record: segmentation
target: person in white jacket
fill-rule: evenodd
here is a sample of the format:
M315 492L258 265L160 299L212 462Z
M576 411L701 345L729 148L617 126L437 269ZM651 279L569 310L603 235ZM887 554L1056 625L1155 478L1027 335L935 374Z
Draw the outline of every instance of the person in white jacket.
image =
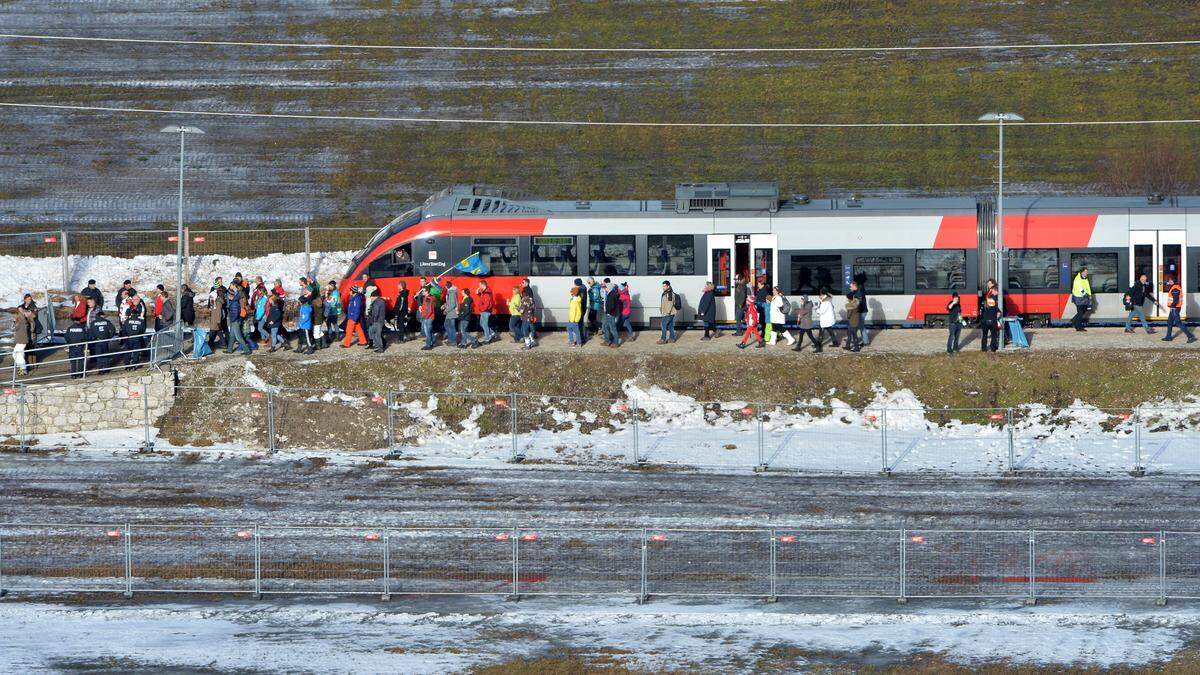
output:
M781 334L785 339L788 345L794 345L796 340L786 329L787 316L790 312L790 305L779 286L775 286L770 300L770 317L772 325L772 335L769 344L774 346ZM786 303L788 307L784 308Z
M818 336L818 352L827 332L830 339L830 347L837 348L838 342L833 327L836 322L836 313L829 290L823 287L820 292L815 313L817 317L819 329Z

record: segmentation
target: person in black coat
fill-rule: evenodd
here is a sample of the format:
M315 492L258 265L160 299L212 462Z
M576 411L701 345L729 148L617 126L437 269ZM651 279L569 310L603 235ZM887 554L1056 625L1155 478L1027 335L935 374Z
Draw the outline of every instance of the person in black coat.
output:
M406 342L408 338L408 334L410 315L409 301L410 299L410 293L404 281L400 281L395 302L393 309L393 321L398 332L400 342Z
M116 335L116 331L111 322L106 319L102 310L98 310L91 324L89 337L92 342L90 349L97 367L102 372L107 372L109 364L108 360L105 356L109 351L110 342Z
M981 343L981 351L998 351L998 347L1001 318L995 297L986 297L984 308L980 311Z
M195 325L194 291L186 284L182 287L183 291L179 301L179 314L181 322L190 327Z
M103 295L96 285L96 281L93 279L89 279L86 286L80 293L86 298L90 298L95 300L95 307L102 308L104 303Z
M697 318L703 322L704 328L704 333L701 339L707 341L716 335L715 323L716 321L716 314L715 291L713 283L710 281L705 283L704 290L699 300L697 307Z
M71 378L78 379L83 377L87 367L86 348L90 337L88 327L82 320L77 319L66 331L66 338L70 360Z

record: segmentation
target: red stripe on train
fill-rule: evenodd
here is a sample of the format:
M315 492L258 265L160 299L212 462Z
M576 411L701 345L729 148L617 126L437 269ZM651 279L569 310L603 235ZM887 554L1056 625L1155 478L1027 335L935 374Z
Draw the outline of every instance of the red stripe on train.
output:
M1061 215L1028 214L1024 215L1007 215L1004 219L1004 243L1006 247L1015 248L1086 248L1089 244L1098 220L1098 214L1065 214Z
M933 245L934 249L975 249L978 244L977 219L975 215L955 215L951 216L943 216Z
M1059 319L1064 316L1070 296L1069 294L1049 293L1027 293L1011 292L1005 293L1006 313L1010 315L1023 314L1047 314L1053 319ZM924 321L927 314L942 315L947 314L946 305L950 302L951 294L926 294L914 296L907 317L908 321ZM975 317L978 312L978 296L972 292L959 292L964 316Z

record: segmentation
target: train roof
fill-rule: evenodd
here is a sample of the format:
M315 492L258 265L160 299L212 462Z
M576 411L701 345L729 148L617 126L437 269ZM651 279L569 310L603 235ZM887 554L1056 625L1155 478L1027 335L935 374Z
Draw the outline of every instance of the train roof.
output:
M991 203L990 195L980 199L965 197L889 197L822 199L810 199L801 195L780 196L777 183L683 183L676 185L676 199L616 200L542 200L513 190L483 185L455 185L431 196L424 204L424 216L513 215L572 216L638 214L709 216L716 214L761 215L780 213L812 214L838 212L846 215L858 211L885 212L937 212L974 213L982 203ZM1089 212L1136 210L1145 213L1200 210L1200 197L1106 197L1100 196L1024 197L1005 198L1005 212Z

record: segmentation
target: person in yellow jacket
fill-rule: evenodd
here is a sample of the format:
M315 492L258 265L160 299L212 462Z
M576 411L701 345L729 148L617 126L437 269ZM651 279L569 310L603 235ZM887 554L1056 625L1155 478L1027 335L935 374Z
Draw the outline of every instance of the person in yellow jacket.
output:
M509 329L513 342L521 342L524 337L521 330L521 289L519 287L514 289L507 304L507 308L509 313Z
M1092 291L1090 283L1088 268L1084 266L1075 277L1072 284L1071 299L1075 306L1076 313L1072 320L1072 324L1076 331L1085 332L1086 315L1092 308Z
M570 291L570 296L568 308L567 325L567 329L568 345L572 347L583 345L580 329L580 324L583 314L583 300L580 290L581 286L573 286Z

